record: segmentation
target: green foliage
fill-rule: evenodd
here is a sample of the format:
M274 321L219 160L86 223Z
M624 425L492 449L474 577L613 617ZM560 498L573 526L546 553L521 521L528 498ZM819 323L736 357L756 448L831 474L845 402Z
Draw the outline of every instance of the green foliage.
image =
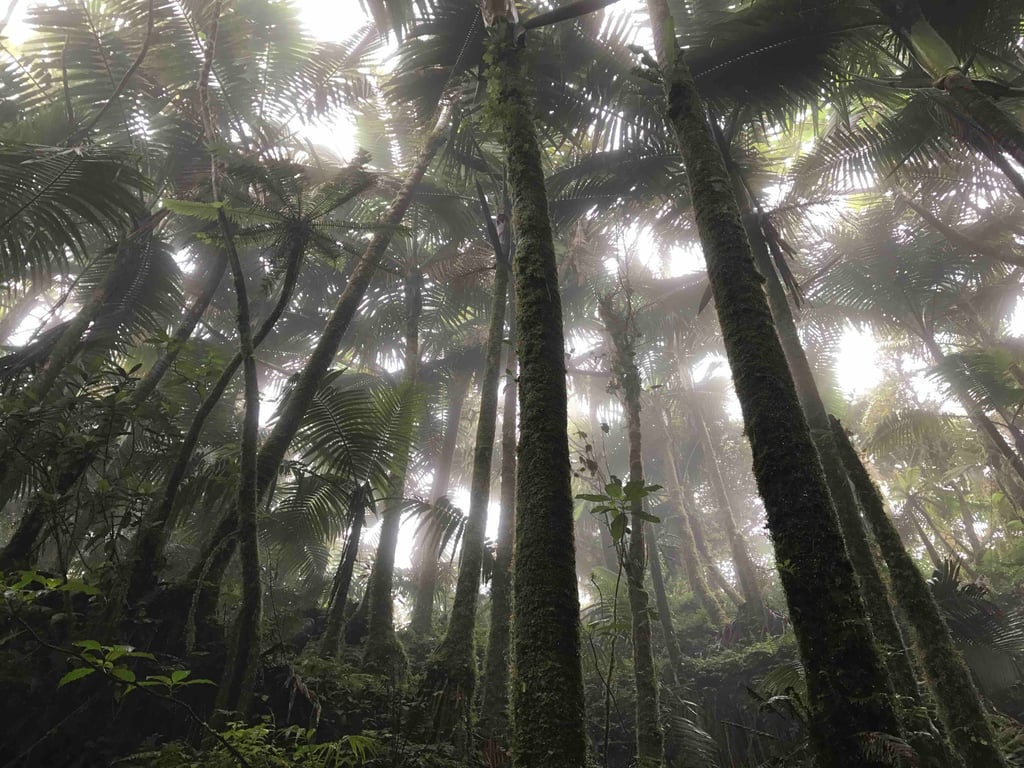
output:
M296 727L276 728L266 721L255 724L232 722L219 734L224 741L200 752L187 743L175 742L153 751L137 754L127 760L127 764L156 768L237 768L243 759L251 768L290 768L297 765L306 768L346 768L367 765L381 749L381 741L375 733L352 734L329 742L317 743L315 730Z
M634 502L638 502L662 489L662 486L655 484L647 485L640 481L629 480L624 485L619 477L614 476L605 484L604 494L577 494L575 498L597 504L590 509L591 514L604 516L614 542L619 543L629 530L629 519L631 515L643 522L661 523L661 518L642 511L633 513L632 506Z

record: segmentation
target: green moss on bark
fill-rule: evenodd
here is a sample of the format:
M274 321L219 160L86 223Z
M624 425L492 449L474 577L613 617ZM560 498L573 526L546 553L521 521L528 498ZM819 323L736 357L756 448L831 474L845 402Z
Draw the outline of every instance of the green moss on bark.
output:
M666 0L648 0L658 57L663 64L667 101L667 116L678 137L724 341L753 456L755 477L764 503L781 579L806 672L812 717L810 734L822 765L831 768L862 767L879 763L866 759L862 747L867 733L901 734L889 682L870 631L824 477L767 304L760 277L755 267L722 156L713 138L702 103L684 59L677 50L674 29Z
M838 421L833 419L832 425L836 441L872 531L890 571L894 591L900 607L911 626L927 680L935 696L939 715L953 745L969 768L1005 768L1007 764L995 743L995 737L966 664L955 647L952 637L930 589L913 560L902 544L899 534L885 510L880 493L868 474L849 438Z
M490 323L481 386L480 410L475 442L468 517L462 539L462 551L452 609L445 637L429 661L420 695L421 701L429 703L432 725L430 736L432 740L448 740L460 724L469 725L470 705L474 699L476 672L474 633L490 490L491 466L495 439L503 332L509 274L507 266L499 260L496 270Z
M576 575L571 471L568 448L566 384L562 316L555 257L540 150L520 69L519 52L513 47L508 24L499 24L487 42L488 113L499 129L506 154L517 244L514 266L518 329L520 423L514 575L513 663L511 679L512 751L514 768L582 768L586 761L584 700L579 641L579 604Z
M661 728L658 698L658 688L653 657L651 623L648 595L644 585L646 562L645 525L642 496L631 499L629 540L622 562L627 575L633 649L634 677L637 697L636 712L636 736L637 746L636 765L640 768L655 768L663 763L664 735ZM616 309L613 296L602 296L598 303L599 314L612 343L612 362L614 381L626 411L630 480L632 485L644 487L641 410L641 381L636 363L632 308L628 300L624 309Z

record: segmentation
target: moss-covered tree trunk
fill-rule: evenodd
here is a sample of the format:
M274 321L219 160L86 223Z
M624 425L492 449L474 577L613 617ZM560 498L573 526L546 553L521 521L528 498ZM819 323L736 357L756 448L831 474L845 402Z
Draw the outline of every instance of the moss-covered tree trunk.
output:
M490 492L491 466L495 440L505 312L509 273L508 267L500 257L496 265L491 313L480 392L480 407L474 448L469 510L464 532L455 595L445 636L428 663L420 698L431 708L432 739L448 741L458 726L464 726L469 733L469 716L474 697L476 677L476 657L474 633Z
M701 559L697 549L687 502L678 466L675 460L674 442L669 433L668 414L663 411L661 417L665 432L665 463L670 470L667 480L669 492L679 506L680 540L681 556L689 587L699 601L712 625L719 629L728 622L728 618L721 604L708 585L701 566Z
M370 492L369 485L359 485L352 492L349 505L349 532L332 586L328 607L324 632L319 642L319 654L325 658L334 658L339 650L342 630L344 626L346 608L354 569L358 554L360 538L365 519L367 499Z
M882 761L868 759L863 749L866 733L900 734L890 681L873 640L827 486L751 253L724 161L712 135L703 104L679 47L666 0L648 0L656 52L662 66L667 102L667 118L675 130L683 158L719 321L753 456L755 477L765 506L770 531L808 685L812 741L824 768L879 766Z
M424 532L413 553L413 568L416 575L417 584L410 624L410 628L418 634L425 635L431 631L442 536L441 526L429 526ZM435 466L430 498L431 503L436 504L447 498L448 488L457 442L462 411L471 378L470 371L454 371L449 384L448 404L441 449Z
M931 591L913 560L904 547L897 531L885 510L880 493L867 473L849 438L837 420L833 420L834 435L868 521L891 574L893 587L899 606L910 624L928 682L935 696L939 715L954 746L969 768L1004 768L1007 764L995 743L995 737L968 669L958 651Z
M568 445L566 372L562 314L553 240L540 151L518 50L513 45L511 24L502 21L490 34L487 46L488 114L498 128L506 155L517 245L514 262L519 376L520 430L518 457L514 583L513 663L511 681L512 752L514 768L584 768L587 748L579 638L579 603L575 565L574 518Z
M647 557L643 497L637 491L645 487L642 450L641 381L635 358L635 338L633 309L627 300L625 309L616 308L614 296L599 297L598 310L607 335L611 339L613 380L625 408L627 425L629 477L629 485L633 490L630 506L630 525L627 544L623 553L623 566L627 576L628 597L630 608L634 680L637 696L636 713L637 767L642 768L657 768L663 762L664 738L660 722L657 679L653 658L651 618L645 580Z
M517 365L515 350L515 333L514 296L508 306L509 324L509 340L505 368L506 373L504 399L502 409L500 494L500 509L493 569L490 588L490 626L481 687L481 701L478 727L484 739L499 748L508 743L508 698L509 652L512 604L512 566L515 525L515 502L517 427L516 409L517 389L516 385Z
M765 279L767 298L779 336L837 513L848 555L861 586L860 590L871 626L884 657L889 674L896 692L910 701L912 708L920 704L919 691L910 658L894 613L888 587L883 579L870 545L858 502L840 457L829 422L829 418L803 347L785 290L773 264L767 243L752 206L748 206L750 213L746 219L746 227L757 267ZM734 178L739 171L733 167Z
M404 652L395 633L393 592L394 564L400 529L404 492L412 445L406 445L396 460L383 513L380 535L373 571L368 584L369 596L366 641L363 654L363 665L366 670L400 677L404 673L405 661ZM417 387L420 362L419 326L422 314L422 273L418 265L412 264L408 268L405 280L405 317L404 382L411 396Z

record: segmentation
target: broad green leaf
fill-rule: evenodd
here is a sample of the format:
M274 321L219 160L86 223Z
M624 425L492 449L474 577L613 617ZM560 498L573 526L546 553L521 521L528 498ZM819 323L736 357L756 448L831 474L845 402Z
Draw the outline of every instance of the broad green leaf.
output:
M94 667L78 667L70 671L63 676L58 683L58 687L62 687L67 684L81 679L92 674L96 671Z

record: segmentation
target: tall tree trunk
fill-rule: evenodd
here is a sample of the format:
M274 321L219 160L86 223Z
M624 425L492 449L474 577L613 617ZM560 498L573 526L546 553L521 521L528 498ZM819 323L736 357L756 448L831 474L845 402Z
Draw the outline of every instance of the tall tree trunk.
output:
M666 0L648 0L655 46L662 67L667 99L667 117L675 129L683 158L717 312L754 459L754 472L765 507L781 578L807 678L813 743L824 768L881 766L882 761L867 759L863 749L864 733L900 734L890 681L873 640L822 471L771 316L745 234L724 161L712 135L701 100L686 62L677 47L675 31Z
M674 457L673 442L669 433L668 414L663 411L661 415L661 422L665 430L665 463L669 468L668 487L671 496L675 497L679 509L681 557L691 591L698 599L712 625L718 629L728 623L728 616L708 585L701 567L701 562L695 541L687 502L677 464Z
M413 552L413 565L417 580L417 585L410 625L410 629L418 634L427 635L432 629L433 609L436 590L442 533L442 526L428 526ZM454 371L449 384L449 394L444 436L440 453L434 469L434 477L430 500L435 505L447 498L449 482L457 443L463 405L471 379L470 371Z
M495 554L490 590L491 605L490 616L490 628L484 666L478 727L484 739L498 746L506 745L508 737L508 690L510 627L511 620L513 540L515 531L516 435L517 360L515 350L514 295L508 306L509 324L509 343L505 367L507 373L502 411L500 509Z
M910 555L903 546L897 530L885 510L880 493L867 473L849 438L837 420L833 420L834 433L844 461L874 535L890 571L894 591L901 609L911 625L924 670L935 697L939 715L955 747L969 768L1003 768L1007 765L996 744L994 735L967 667L955 646L950 632L931 591Z
M385 504L378 547L373 569L368 585L369 594L367 636L363 654L363 667L369 671L400 678L404 673L406 658L395 632L393 603L394 564L400 528L405 486L412 449L411 444L405 447L391 476L388 500ZM422 313L422 273L418 264L414 263L407 268L405 283L405 320L404 381L410 396L414 396L418 385L420 361L420 324Z
M360 537L365 519L367 496L370 492L368 485L359 485L352 491L349 507L349 534L345 544L333 583L327 611L326 624L319 646L319 654L325 658L333 658L338 654L351 582L358 555Z
M903 507L904 518L909 518L932 564L933 568L938 569L942 568L944 564L944 560L940 556L918 520L916 513L915 508L909 498Z
M259 385L254 356L254 345L244 273L233 240L226 214L220 208L218 215L225 239L234 283L237 305L237 324L240 352L243 357L244 395L244 415L242 429L237 504L239 549L241 564L242 590L241 601L234 625L224 672L219 686L217 704L219 709L234 710L247 714L252 702L255 677L258 671L260 655L260 629L263 589L259 557L256 476L259 418Z
M822 399L802 345L785 289L776 271L758 215L754 213L757 204L751 198L746 229L756 264L765 280L767 299L807 422L837 514L847 553L860 584L860 591L871 627L882 652L890 678L897 693L917 705L920 699L916 678L892 605L890 594L871 549L858 502L842 462ZM732 168L737 195L741 192L750 193L737 168Z
M760 620L764 615L765 608L761 592L761 586L746 542L737 527L732 507L721 471L718 453L707 426L704 416L698 406L692 410L699 439L703 442L706 458L706 471L715 494L720 518L730 549L739 585L747 605L745 610Z
M664 738L660 723L657 681L653 657L651 622L648 594L645 587L647 548L645 541L645 517L642 490L645 486L642 451L641 395L642 388L639 371L635 361L635 337L633 309L627 297L625 309L616 309L614 296L606 295L598 299L598 312L612 345L612 365L613 377L626 411L630 478L628 484L633 494L630 500L630 529L627 546L623 554L623 565L626 572L632 631L634 681L637 695L636 712L637 767L642 768L656 768L663 764Z
M488 111L499 130L506 155L517 245L514 266L517 303L520 419L514 574L513 670L511 684L513 768L583 768L587 758L583 685L579 639L579 602L575 564L574 521L568 441L567 389L561 305L553 240L539 146L519 56L512 40L512 25L503 21L489 35L487 46Z
M428 663L420 699L431 709L431 735L433 740L448 740L460 724L468 727L476 680L476 656L474 633L490 491L491 467L495 439L505 314L509 272L499 247L493 290L493 297L483 373L480 388L480 408L475 442L468 517L462 539L462 548L455 595L445 636Z
M678 676L682 660L682 656L674 630L670 608L667 597L656 537L652 528L648 533L647 539L648 561L650 565L652 585L655 596L655 602L664 637L665 645L671 668L671 678L678 683Z

